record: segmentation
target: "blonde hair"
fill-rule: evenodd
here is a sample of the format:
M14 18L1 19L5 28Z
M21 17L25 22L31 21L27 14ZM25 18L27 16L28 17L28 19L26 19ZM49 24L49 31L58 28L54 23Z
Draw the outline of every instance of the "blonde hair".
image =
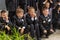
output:
M20 13L23 12L24 14L24 10L21 8L17 8L16 11L16 13Z
M34 7L29 7L28 10L29 11L33 10L31 9L35 10Z

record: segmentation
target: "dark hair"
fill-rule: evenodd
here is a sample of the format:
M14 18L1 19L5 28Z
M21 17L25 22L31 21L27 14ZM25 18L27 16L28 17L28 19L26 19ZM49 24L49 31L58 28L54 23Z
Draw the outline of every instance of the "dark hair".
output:
M58 9L60 6L60 5L57 5L55 9L55 10L59 10Z
M42 11L43 11L48 8L46 7L42 7Z
M1 13L2 15L2 13L6 13L6 10L2 10Z

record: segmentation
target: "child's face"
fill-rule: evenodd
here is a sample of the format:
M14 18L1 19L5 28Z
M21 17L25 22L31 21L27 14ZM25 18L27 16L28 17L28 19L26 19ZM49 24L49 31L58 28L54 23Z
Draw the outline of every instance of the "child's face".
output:
M49 13L48 9L44 9L46 10L43 10L43 13L44 15L48 15Z
M56 3L59 5L60 5L60 2Z
M60 12L60 7L58 9Z
M15 14L19 17L17 18L22 18L24 16L23 12L22 12Z
M4 18L8 17L8 14L7 13L3 13L2 12L1 17Z
M45 4L48 9L50 7L50 3L47 3Z
M35 11L36 10L32 9L31 10L27 12L31 15L35 13Z

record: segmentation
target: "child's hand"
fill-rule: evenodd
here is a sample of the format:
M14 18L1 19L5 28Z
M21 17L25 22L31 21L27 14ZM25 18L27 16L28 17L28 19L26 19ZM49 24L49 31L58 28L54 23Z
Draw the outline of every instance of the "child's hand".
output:
M52 29L49 30L54 33L54 30Z
M23 34L24 32L24 28L22 28L20 33Z
M44 4L49 0L46 0L42 3Z
M10 28L8 25L7 25L5 25L5 29L6 27L9 32Z
M54 1L50 0L50 3L54 3L52 2Z
M44 33L47 33L47 30L44 30Z
M32 16L33 18L37 16L36 13L33 13Z
M8 17L6 17L6 21L8 21Z

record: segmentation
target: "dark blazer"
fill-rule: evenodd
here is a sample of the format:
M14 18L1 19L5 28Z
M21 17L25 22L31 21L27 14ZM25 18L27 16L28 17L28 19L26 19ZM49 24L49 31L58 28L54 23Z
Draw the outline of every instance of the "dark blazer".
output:
M31 18L29 14L27 14L26 17L26 21L28 25L33 24L33 25L38 23L38 18L36 17L33 19Z
M58 20L60 20L60 15L59 17L60 13L59 11L58 13L58 9L60 6L58 4L55 9L52 10L52 15L53 23L57 23Z
M1 16L0 18L0 27L1 29L6 28L3 26L7 25L11 28L13 25L11 21L10 20L9 18L9 22L6 22Z
M26 25L24 17L19 19L16 15L14 17L13 15L12 21L13 25L18 29L19 27L23 28L21 27L27 27L24 25Z
M60 11L58 14L58 11L54 9L53 12L52 16L53 22L53 23L57 23L55 24L60 23Z
M48 30L52 28L53 28L52 25L52 19L49 14L46 18L44 15L40 15L39 20L40 22L39 23L42 30Z

